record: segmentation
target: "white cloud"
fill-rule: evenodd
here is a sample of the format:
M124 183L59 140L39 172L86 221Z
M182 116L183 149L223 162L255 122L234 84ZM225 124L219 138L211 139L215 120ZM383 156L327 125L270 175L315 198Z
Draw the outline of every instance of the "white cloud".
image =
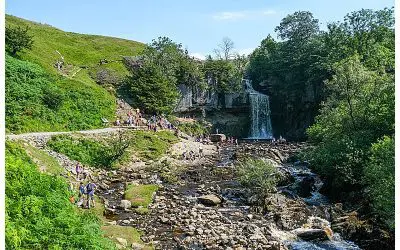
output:
M268 9L266 10L258 10L256 11L252 10L234 11L230 11L220 12L213 15L213 19L218 20L231 20L248 19L252 19L261 17L266 16L273 15L277 13L275 10Z
M196 58L196 59L205 60L206 59L205 55L204 55L200 53L191 53L190 56Z

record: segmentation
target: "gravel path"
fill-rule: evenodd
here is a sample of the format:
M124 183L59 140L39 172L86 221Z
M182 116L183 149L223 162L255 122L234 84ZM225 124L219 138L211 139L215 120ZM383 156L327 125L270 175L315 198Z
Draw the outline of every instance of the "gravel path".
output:
M16 139L20 139L32 137L46 137L55 135L66 134L78 133L87 134L97 134L113 132L121 130L130 129L136 129L133 127L129 128L121 127L110 127L106 128L89 130L77 131L57 132L38 132L21 134L13 135L6 135L6 139L12 139L10 140Z

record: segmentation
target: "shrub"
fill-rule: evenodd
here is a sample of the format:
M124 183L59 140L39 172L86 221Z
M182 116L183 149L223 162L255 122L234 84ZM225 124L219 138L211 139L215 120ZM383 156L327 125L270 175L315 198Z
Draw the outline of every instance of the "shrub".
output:
M367 190L370 198L372 201L372 207L377 214L384 220L391 229L394 229L395 223L395 146L394 139L386 136L376 143L372 144L371 150L371 155L364 171L365 175L365 182L368 186Z
M83 138L75 138L69 135L62 135L53 137L48 143L48 146L57 152L65 154L70 158L76 160L94 167L110 168L114 167L117 161L120 160L131 143L131 140L123 134L119 134L110 137L104 141L99 141Z
M31 49L33 44L33 39L31 38L33 37L28 34L29 28L28 26L23 27L21 26L18 26L14 27L6 27L5 33L5 37L6 51L10 53L10 54L14 56L19 52L25 49Z
M261 159L255 159L247 158L238 164L237 169L237 173L239 181L243 186L250 188L253 192L261 197L264 197L274 189L280 179L280 175L277 169L272 163L264 161Z

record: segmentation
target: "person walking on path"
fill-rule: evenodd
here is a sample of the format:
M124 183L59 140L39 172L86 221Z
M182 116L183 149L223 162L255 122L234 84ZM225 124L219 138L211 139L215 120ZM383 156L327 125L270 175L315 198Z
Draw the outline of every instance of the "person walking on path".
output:
M92 202L93 206L94 208L95 206L94 194L96 186L93 182L89 181L89 182L86 186L87 202L87 206L90 210L91 204Z

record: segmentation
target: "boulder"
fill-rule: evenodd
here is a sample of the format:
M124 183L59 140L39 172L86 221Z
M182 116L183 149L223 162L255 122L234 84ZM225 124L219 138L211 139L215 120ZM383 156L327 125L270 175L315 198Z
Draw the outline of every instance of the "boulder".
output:
M298 236L296 237L298 237L306 241L321 241L330 240L327 230L321 229L313 229L299 228L292 231Z
M127 200L121 200L119 207L125 209L129 209L131 206L131 201Z
M203 204L205 205L214 206L219 204L223 201L217 196L212 194L210 195L205 195L198 197L198 201Z
M298 195L301 197L307 197L311 196L311 193L313 190L315 180L314 177L310 176L305 176L299 184Z
M226 140L226 136L223 134L211 134L210 136L210 140L213 142L222 142Z

